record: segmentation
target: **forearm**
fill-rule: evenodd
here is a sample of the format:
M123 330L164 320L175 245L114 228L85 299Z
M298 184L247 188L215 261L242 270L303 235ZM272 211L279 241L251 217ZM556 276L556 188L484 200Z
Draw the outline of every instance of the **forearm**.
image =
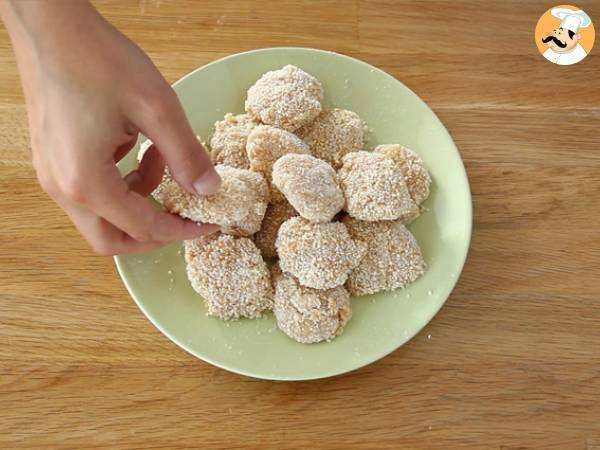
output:
M44 43L51 44L62 39L64 35L73 30L85 30L92 18L97 20L100 16L87 0L79 0L75 1L61 0L46 1L42 0L0 0L0 14L13 40L27 41L43 47Z
M145 53L110 24L86 0L0 0L0 14L11 36L25 91L30 125L34 167L42 186L67 213L98 253L109 254L150 250L174 239L192 239L211 230L153 208L144 198L161 179L166 163L173 177L188 190L199 195L212 195L219 189L219 179L205 151L196 138L176 95ZM114 164L134 146L140 130L156 144L137 170L123 179Z
M39 77L67 84L84 82L91 84L107 76L107 69L124 63L115 58L115 45L128 46L129 42L95 10L91 3L85 0L54 0L50 1L38 0L0 0L0 12L11 37L26 98L29 103L34 93L39 87Z
M61 67L70 66L72 62L80 61L86 57L86 47L78 44L85 41L90 41L108 24L87 0L70 1L60 0L47 1L41 0L0 0L0 15L5 24L11 39L20 69L27 67L28 71L34 70L37 64L43 64L46 70L50 70L54 67ZM21 70L22 76L27 77L27 71Z

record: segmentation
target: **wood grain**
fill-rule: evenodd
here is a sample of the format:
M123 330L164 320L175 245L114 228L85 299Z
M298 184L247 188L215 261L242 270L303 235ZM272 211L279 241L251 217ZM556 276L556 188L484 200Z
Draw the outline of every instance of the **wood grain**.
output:
M94 256L62 212L39 189L30 163L26 114L7 34L0 30L0 284L0 448L227 448L288 449L306 447L324 449L600 449L600 95L600 49L572 68L551 66L538 55L532 39L536 20L550 4L540 1L288 1L149 1L95 2L108 19L146 50L169 81L222 55L259 47L286 45L321 47L359 57L395 75L429 103L450 130L463 156L473 191L474 231L471 251L463 275L449 301L423 333L385 359L353 373L331 379L297 383L264 382L237 376L200 362L171 344L141 315L120 282L110 259ZM584 0L578 5L600 21L600 3Z

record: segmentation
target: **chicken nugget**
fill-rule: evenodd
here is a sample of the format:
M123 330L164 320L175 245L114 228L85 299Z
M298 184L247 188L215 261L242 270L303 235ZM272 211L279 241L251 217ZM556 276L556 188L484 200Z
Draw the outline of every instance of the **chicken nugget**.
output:
M323 88L318 79L293 65L287 65L281 69L267 72L248 90L247 98L245 104L245 110L255 118L265 124L272 125L288 130L293 131L315 119L322 110L321 102L323 98Z
M374 152L382 154L391 159L398 164L405 178L411 197L418 206L429 196L430 191L431 177L420 156L408 148L398 144L383 144L374 148Z
M352 295L364 295L386 290L391 290L403 287L414 281L424 273L425 265L420 248L415 238L405 226L399 220L391 221L368 222L346 217L343 221L353 239L365 243L368 247L366 254L359 264L350 274L345 286Z
M209 196L198 196L185 191L174 179L165 177L161 183L152 194L168 211L197 222L216 224L221 226L224 233L245 236L251 235L259 230L265 213L269 198L269 191L267 183L261 174L248 170L219 165L214 168L221 177L222 183L218 192Z
M289 154L280 158L273 166L273 184L282 192L285 197L301 216L313 222L329 222L344 207L344 195L339 185L337 175L331 166L326 162L309 155Z
M290 218L298 215L295 209L284 199L283 202L269 204L264 217L261 228L254 236L254 241L264 258L275 258L277 255L275 245L278 231L282 223Z
M258 249L250 239L246 238L220 234L216 234L192 240L185 241L184 245L187 268L187 274L192 286L204 299L208 309L208 314L224 320L234 320L242 317L255 318L273 307L273 291L269 271Z
M325 290L318 290L303 286L289 274L282 274L275 279L275 300L274 311L278 327L288 336L301 343L314 343L322 341L330 341L343 332L344 327L352 317L349 293L341 286Z
M281 270L295 276L302 285L318 289L327 289L343 285L349 274L360 262L366 252L366 244L352 240L344 224L340 222L322 223L312 223L300 217L294 217L283 223L279 229L276 245Z
M399 166L390 159L379 153L361 151L347 154L343 158L343 165L339 171L338 176L346 201L344 209L354 218L367 221L390 220L401 219L408 222L418 215L418 207L411 198L403 173Z
M225 115L224 119L215 123L215 130L211 138L210 143L212 150L212 157L215 163L242 169L249 169L250 166L246 151L246 145L248 137L251 132L259 123L247 114L234 115L229 113Z
M261 173L265 178L269 184L271 189L271 202L281 202L286 200L278 189L272 185L272 171L274 163L281 157L288 153L306 154L310 154L309 146L294 134L285 130L271 126L262 125L255 128L248 137L246 148L251 170Z
M342 157L348 153L357 151L363 148L365 129L365 125L358 115L352 111L337 108L332 110L323 110L316 119L307 125L297 130L297 134L309 145L313 155L331 164L335 169L339 169L342 164Z

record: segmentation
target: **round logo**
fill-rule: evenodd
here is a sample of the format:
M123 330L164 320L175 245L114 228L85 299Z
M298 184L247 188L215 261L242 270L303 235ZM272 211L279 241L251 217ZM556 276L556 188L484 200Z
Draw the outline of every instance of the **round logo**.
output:
M535 42L538 49L545 59L555 64L562 65L572 65L581 61L591 52L595 38L595 30L591 18L582 10L575 6L567 5L559 5L548 10L542 15L537 24L535 31Z

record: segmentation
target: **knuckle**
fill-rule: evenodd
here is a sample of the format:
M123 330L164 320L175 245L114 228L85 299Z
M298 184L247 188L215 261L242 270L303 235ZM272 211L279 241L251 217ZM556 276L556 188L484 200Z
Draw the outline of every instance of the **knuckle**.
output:
M78 203L84 203L88 200L87 189L86 191L87 183L85 174L79 171L73 171L75 172L65 174L58 182L60 191L68 199Z
M176 104L177 98L171 87L165 83L165 86L161 86L148 95L144 95L141 105L144 115L156 123L162 123L170 119L173 113L174 107Z
M141 242L149 242L153 240L153 237L151 232L147 230L137 230L131 235L136 241Z
M152 223L152 229L155 230L155 240L165 242L172 240L177 236L182 235L177 231L183 227L183 221L174 216L166 212L164 213L160 213L154 216Z
M136 226L131 230L127 233L135 240L139 242L147 242L152 241L154 236L152 231L155 227L154 226L154 222L147 219L140 219L141 223L135 224Z

